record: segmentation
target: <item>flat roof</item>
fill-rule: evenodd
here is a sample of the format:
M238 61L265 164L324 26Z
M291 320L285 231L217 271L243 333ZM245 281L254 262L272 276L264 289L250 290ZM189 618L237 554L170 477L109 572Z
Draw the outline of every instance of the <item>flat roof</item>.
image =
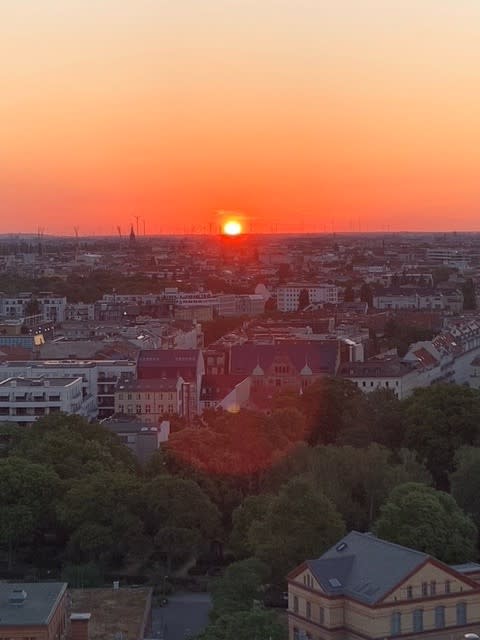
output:
M61 386L66 387L76 382L82 378L79 376L74 378L70 377L70 378L65 377L33 378L13 377L0 381L0 386L15 388L24 387L40 388L57 387ZM14 385L10 384L13 382L17 383Z
M60 600L67 588L67 583L59 582L40 582L36 583L0 583L0 627L17 626L46 625L54 612ZM24 590L27 594L24 602L20 605L9 604L9 597L14 589L17 590Z
M91 613L89 625L89 640L105 640L105 638L114 638L117 633L122 633L125 638L136 638L143 637L144 629L151 603L152 589L148 588L130 588L124 587L117 590L111 589L76 589L70 590L71 596L71 613Z

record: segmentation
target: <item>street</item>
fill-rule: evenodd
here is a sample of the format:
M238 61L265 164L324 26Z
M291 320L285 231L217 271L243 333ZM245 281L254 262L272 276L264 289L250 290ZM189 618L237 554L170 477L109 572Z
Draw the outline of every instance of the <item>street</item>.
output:
M163 607L155 606L152 609L152 638L157 638L161 640L184 640L201 632L208 623L208 613L211 607L211 602L210 595L206 593L177 593L169 597L169 603Z

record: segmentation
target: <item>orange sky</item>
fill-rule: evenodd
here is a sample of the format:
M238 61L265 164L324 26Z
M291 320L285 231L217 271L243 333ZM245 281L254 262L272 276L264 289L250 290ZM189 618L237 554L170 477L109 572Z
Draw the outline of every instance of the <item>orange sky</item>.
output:
M480 1L474 0L225 0L45 0L4 3L0 29L0 232L35 232L40 225L48 233L72 234L74 225L83 233L115 233L118 224L127 232L135 214L145 218L147 233L207 230L218 221L217 210L242 211L250 229L289 231L416 229L480 230L480 183Z

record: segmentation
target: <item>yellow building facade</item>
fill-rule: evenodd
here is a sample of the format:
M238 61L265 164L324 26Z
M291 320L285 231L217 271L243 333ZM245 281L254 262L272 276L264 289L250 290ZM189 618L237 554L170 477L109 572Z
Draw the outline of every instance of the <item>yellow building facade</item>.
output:
M450 567L425 554L380 540L371 535L353 532L318 560L307 561L288 576L288 615L290 640L385 640L389 638L434 638L438 640L463 640L464 633L480 631L480 585L477 579L480 574L480 566L473 563L460 567Z

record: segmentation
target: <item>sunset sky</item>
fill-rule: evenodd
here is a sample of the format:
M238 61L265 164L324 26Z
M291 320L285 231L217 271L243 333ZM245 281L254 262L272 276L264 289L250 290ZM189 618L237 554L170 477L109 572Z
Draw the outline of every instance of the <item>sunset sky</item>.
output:
M445 230L480 230L480 0L115 0L0 0L0 232L37 232L71 234L77 225L81 235L115 233L118 224L126 234L135 214L145 219L147 233L178 232L216 228L219 210L238 212L253 231Z

